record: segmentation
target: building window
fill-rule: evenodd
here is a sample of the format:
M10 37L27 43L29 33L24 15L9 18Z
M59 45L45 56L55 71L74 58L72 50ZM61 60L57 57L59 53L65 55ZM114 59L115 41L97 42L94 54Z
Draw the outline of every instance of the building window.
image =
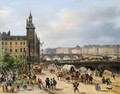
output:
M10 49L10 52L12 52L12 49Z
M2 42L2 45L4 45L4 42Z
M15 49L15 52L17 52L17 49Z
M18 40L20 40L20 37L17 37Z
M17 45L17 42L14 43Z
M20 48L20 52L22 52L22 48Z
M22 42L19 43L22 45Z
M25 45L25 42L22 43Z
M7 42L5 42L5 45L7 45Z
M12 45L12 42L10 42L10 45Z

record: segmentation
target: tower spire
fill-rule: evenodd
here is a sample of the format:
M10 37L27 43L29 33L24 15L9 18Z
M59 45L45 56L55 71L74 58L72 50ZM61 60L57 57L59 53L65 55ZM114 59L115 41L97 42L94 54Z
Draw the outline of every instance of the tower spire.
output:
M29 20L30 19L32 19L32 15L30 10Z
M32 15L31 10L28 18L26 21L26 26L27 24L26 28L35 28L33 23L32 22Z

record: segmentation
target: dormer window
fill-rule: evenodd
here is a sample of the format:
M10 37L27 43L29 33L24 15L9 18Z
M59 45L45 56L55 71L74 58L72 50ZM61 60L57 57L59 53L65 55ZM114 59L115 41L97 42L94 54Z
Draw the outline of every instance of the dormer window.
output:
M20 40L20 37L18 37L18 40Z

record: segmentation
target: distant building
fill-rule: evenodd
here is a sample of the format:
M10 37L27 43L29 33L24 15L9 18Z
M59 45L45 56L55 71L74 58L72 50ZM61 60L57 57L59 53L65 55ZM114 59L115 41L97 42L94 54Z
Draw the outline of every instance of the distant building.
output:
M47 48L45 54L56 54L56 48Z
M28 19L27 18L26 27L26 35L22 36L21 35L17 36L15 35L11 35L11 33L9 30L6 34L6 32L0 33L0 50L6 51L10 53L15 56L19 56L24 58L26 54L26 58L28 56L29 52L29 47L30 49L30 56L33 57L39 57L40 53L40 49L39 49L40 47L39 46L40 42L38 38L36 33L35 32L35 27L32 21L32 17L31 12Z
M115 57L120 58L120 45L85 45L82 47L77 46L74 48L64 47L54 48L55 51L56 49L56 54L76 54L89 55L89 56L91 55L95 56L94 55L98 56L96 55L103 56L108 56L114 58L114 57L117 58Z
M72 48L67 48L69 47L64 48L58 47L60 48L56 48L56 53L59 54L71 54L72 52Z

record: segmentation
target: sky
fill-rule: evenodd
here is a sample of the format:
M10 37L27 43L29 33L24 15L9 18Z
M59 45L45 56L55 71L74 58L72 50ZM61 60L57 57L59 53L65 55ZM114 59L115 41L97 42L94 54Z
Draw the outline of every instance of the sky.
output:
M116 44L120 44L120 38L119 40L120 34L120 1L118 0L0 0L0 32L6 32L11 31L11 35L26 35L26 20L29 16L30 12L31 11L33 18L33 22L36 29L37 34L40 39L41 43L44 43L43 46L45 48L68 47L76 47L77 45L81 46L88 45L101 45Z

